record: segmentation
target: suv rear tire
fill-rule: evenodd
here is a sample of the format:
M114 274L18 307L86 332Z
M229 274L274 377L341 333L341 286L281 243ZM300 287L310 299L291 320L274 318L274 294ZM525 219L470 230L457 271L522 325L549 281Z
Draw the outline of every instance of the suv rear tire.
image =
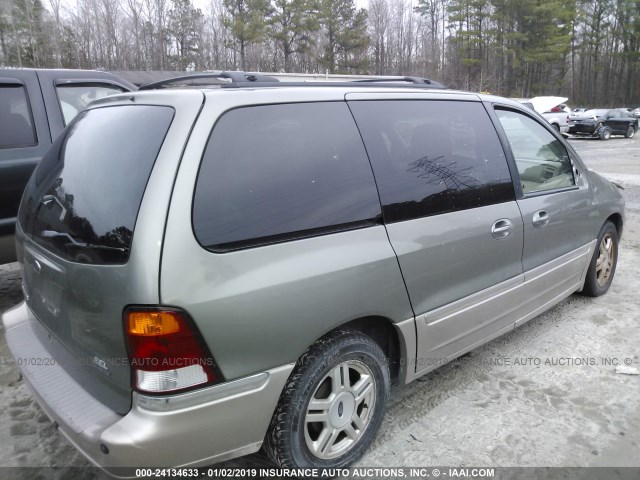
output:
M632 138L635 134L635 128L631 125L630 125L627 130L625 134L625 137L628 138Z
M265 442L266 454L282 468L339 468L353 463L373 441L382 421L389 395L390 377L386 357L379 345L369 337L355 330L341 329L330 333L313 344L299 360L287 382L271 422Z

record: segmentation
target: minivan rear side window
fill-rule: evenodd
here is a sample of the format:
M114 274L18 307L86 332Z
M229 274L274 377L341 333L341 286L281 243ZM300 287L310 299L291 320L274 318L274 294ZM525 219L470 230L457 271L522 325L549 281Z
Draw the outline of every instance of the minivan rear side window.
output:
M174 115L174 108L163 106L126 105L99 108L82 112L59 137L38 165L27 186L19 213L19 223L26 235L55 254L72 261L96 264L122 264L128 260L137 215L150 174Z
M0 84L0 126L0 148L6 148L35 146L37 141L32 119L30 106L24 86L19 84Z
M373 167L382 202L385 222L395 222L515 200L515 194L507 160L494 127L484 107L478 102L420 100L386 100L382 101L353 101L349 103L361 132Z
M193 226L196 237L203 247L216 251L232 250L371 225L382 215L371 167L353 118L344 102L326 102L254 106L235 109L224 114L215 125L204 154L197 181L193 209Z

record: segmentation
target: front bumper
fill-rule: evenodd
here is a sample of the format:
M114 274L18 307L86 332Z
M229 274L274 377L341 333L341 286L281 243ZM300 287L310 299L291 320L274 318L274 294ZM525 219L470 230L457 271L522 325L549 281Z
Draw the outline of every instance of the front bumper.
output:
M155 467L202 466L255 452L260 448L272 415L293 365L286 365L230 382L181 394L162 396L147 396L133 393L132 409L124 416L115 413L93 397L52 359L45 344L41 340L44 327L37 321L24 302L2 315L7 343L18 363L26 383L42 408L58 426L60 430L91 462L117 476L134 476L133 471L121 467Z

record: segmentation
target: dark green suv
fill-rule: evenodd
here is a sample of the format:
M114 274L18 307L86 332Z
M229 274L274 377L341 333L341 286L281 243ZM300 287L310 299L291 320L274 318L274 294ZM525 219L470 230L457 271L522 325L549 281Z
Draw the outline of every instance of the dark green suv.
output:
M92 101L110 95L137 89L134 85L112 74L98 71L30 69L12 69L0 68L0 168L0 264L15 261L14 231L18 207L25 186L34 168L55 139L70 121Z

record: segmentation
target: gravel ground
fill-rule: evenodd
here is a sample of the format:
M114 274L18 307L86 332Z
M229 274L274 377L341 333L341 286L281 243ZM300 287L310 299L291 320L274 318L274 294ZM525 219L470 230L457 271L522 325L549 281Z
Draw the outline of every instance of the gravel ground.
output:
M608 295L594 299L574 295L518 329L408 385L394 389L384 423L375 443L357 464L361 466L531 466L542 467L599 466L640 466L640 376L617 374L615 364L629 363L640 368L640 224L640 140L615 138L607 142L592 140L570 140L589 167L622 185L627 203L627 216L616 277ZM30 397L10 356L0 326L0 466L66 466L87 467L87 463L52 425ZM0 266L0 312L21 300L20 275L16 264ZM264 465L266 461L258 454L226 464L241 467ZM98 472L82 469L83 478L103 477ZM32 474L27 471L16 475L31 478Z

